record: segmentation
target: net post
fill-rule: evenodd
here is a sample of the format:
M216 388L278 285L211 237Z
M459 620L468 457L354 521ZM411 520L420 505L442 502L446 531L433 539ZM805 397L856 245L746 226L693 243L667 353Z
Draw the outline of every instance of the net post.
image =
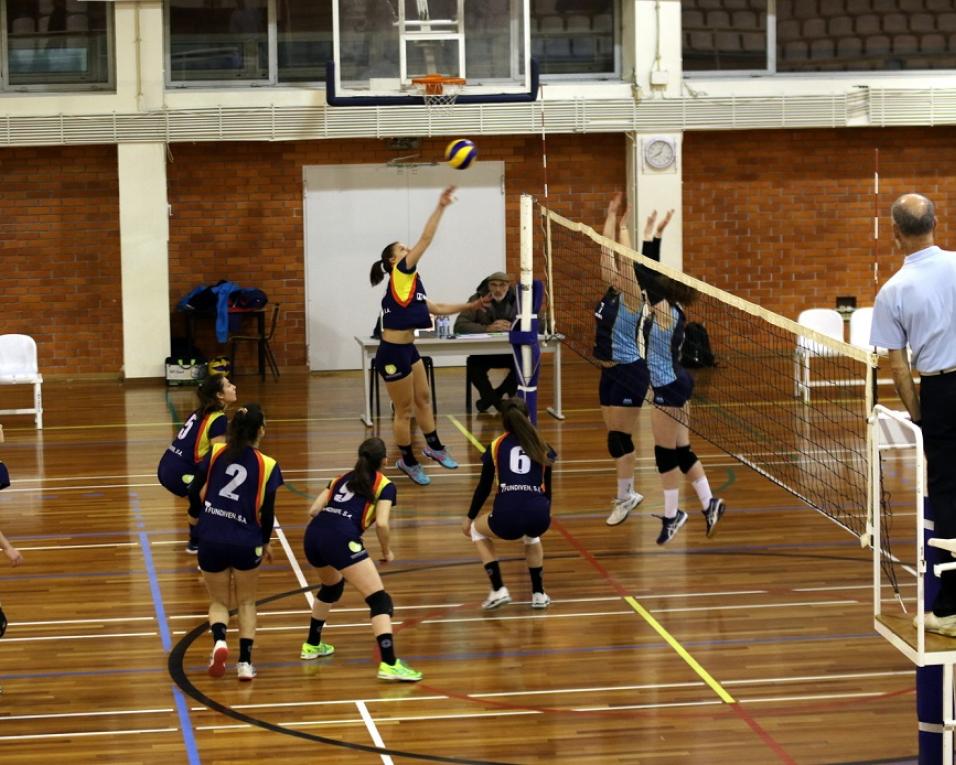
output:
M520 321L520 331L526 333L532 328L533 293L533 198L527 194L522 194L520 201L520 289L522 295ZM533 371L532 349L524 345L521 350L522 375L525 380L530 379Z

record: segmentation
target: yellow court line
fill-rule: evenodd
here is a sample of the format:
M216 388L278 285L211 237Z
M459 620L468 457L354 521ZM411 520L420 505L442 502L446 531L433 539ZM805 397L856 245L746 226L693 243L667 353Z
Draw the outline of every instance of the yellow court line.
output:
M721 700L728 704L736 703L735 699L707 672L667 630L632 596L625 596L624 600L648 623L718 696Z
M474 435L456 418L449 414L445 414L446 418L476 447L480 453L484 453L486 449Z

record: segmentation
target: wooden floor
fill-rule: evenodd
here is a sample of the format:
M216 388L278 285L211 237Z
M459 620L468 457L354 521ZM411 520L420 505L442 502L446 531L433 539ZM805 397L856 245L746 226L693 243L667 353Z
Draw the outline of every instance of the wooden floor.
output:
M211 639L203 629L207 599L193 557L184 553L184 506L156 483L155 466L181 418L193 407L193 392L154 384L48 383L44 386L45 428L39 436L27 417L5 418L7 441L0 449L15 484L0 494L0 526L27 558L22 569L0 568L0 596L12 625L0 645L0 759L4 763L343 763L434 762L656 764L845 763L913 761L917 745L912 666L872 629L870 557L852 537L761 477L699 442L712 485L730 506L715 538L708 541L694 497L683 494L692 518L669 546L655 545L662 505L646 410L640 423L638 487L648 498L624 525L611 529L604 524L615 485L589 367L567 366L564 423L542 416L543 431L559 453L552 529L545 535L545 585L554 602L546 612L532 611L521 545L502 545L503 573L516 602L490 614L479 609L488 584L474 550L458 529L476 479L479 454L453 420L485 443L498 431L495 418L464 416L461 370L438 370L440 434L463 465L455 472L429 468L435 483L423 489L400 477L393 535L397 561L382 570L397 607L397 653L426 674L421 684L394 686L376 680L366 606L348 589L323 636L338 649L332 658L306 663L297 658L309 621L299 571L313 581L300 547L310 499L330 477L348 468L363 436L359 375L285 376L277 383L237 377L240 401L259 400L270 418L263 450L278 459L286 480L276 510L289 546L263 573L255 682L240 685L231 671L217 682L204 673Z

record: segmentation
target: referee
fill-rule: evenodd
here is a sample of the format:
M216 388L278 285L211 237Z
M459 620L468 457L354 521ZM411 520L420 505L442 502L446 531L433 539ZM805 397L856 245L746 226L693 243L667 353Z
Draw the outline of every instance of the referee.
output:
M876 297L870 339L870 345L887 348L895 387L913 422L922 428L928 468L929 496L935 515L935 537L956 539L956 412L956 285L956 253L942 250L934 244L936 219L934 204L926 196L910 193L897 198L892 207L894 243L905 255L903 265L882 287ZM925 630L956 637L956 571L945 571L941 578L941 588L930 613L925 616ZM912 361L921 378L920 391L914 385L906 345L912 350Z

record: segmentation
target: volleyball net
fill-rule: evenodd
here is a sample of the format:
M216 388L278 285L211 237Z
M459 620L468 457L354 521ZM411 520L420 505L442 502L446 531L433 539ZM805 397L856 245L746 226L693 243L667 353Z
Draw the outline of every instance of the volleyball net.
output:
M641 255L643 225L629 247L626 236L615 230L612 239L536 203L535 257L541 256L547 293L550 330L564 335L564 346L596 367L608 364L595 358L596 320L610 298L632 311L640 308L642 291L633 265L642 266L642 282L666 277L691 287L696 298L684 306L688 321L704 327L714 364L700 343L701 332L688 333L681 353L695 383L688 425L691 431L794 495L869 545L870 541L869 510L871 461L868 450L867 417L873 406L877 357L869 351L832 338ZM881 516L883 558L890 563L889 506L884 500Z

